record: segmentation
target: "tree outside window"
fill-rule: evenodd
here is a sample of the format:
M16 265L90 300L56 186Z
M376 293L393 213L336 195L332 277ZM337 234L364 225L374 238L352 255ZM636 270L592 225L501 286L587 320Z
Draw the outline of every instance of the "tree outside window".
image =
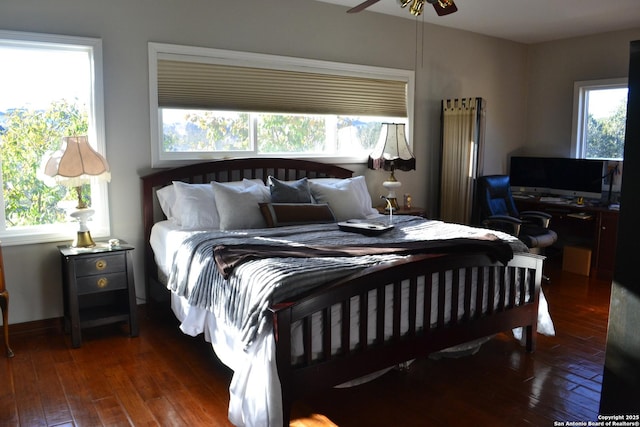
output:
M74 207L78 199L65 187L57 185L50 187L41 179L40 170L43 161L51 152L60 149L65 136L88 135L97 149L103 144L101 132L97 131L103 127L102 110L101 67L101 42L96 39L4 31L0 31L0 121L0 175L2 188L0 204L3 208L0 217L0 235L5 244L57 241L69 238L68 230L76 228L67 217L67 208ZM82 190L89 203L93 197L98 197L101 206L92 225L98 236L108 230L108 218L105 213L107 205L105 188L90 184Z
M26 108L10 110L6 113L0 143L1 148L3 193L5 208L6 228L24 227L65 222L65 211L61 202L68 200L71 204L75 200L68 192L67 188L61 186L49 187L39 177L38 170L42 160L53 147L59 146L63 136L86 134L88 130L87 109L63 100L55 102L43 111Z
M584 158L614 160L622 160L624 153L624 144L626 124L627 100L628 89L626 79L615 79L611 80L576 82L574 88L574 116L573 145L576 158Z
M586 136L586 158L613 159L622 159L624 154L624 144L626 124L627 98L628 89L602 89L590 90L588 94L588 122Z
M366 157L377 143L383 122L399 122L406 123L406 119L387 117L365 117L325 115L254 113L202 110L174 109L161 108L163 129L163 150L167 152L248 152L267 155L336 156Z

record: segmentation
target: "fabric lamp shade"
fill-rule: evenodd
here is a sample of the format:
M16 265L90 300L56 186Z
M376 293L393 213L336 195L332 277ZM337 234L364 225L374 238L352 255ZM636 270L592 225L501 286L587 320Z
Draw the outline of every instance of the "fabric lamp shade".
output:
M74 187L89 183L92 176L109 182L111 178L109 165L106 159L92 148L89 144L86 136L72 136L63 138L64 143L62 149L55 152L46 160L43 169L44 175L54 180L55 183L69 187Z
M408 144L405 134L405 124L383 123L379 140L369 157L368 162L369 169L400 170L407 171L415 169L415 158Z

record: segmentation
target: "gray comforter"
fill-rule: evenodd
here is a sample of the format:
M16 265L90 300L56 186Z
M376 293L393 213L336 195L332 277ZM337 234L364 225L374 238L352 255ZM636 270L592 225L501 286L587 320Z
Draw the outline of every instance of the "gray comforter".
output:
M218 270L214 257L214 249L219 246L256 245L287 247L321 246L325 247L351 245L368 246L420 241L428 242L458 239L492 240L496 236L509 244L514 252L523 252L528 250L517 238L502 233L460 225L427 220L415 217L403 216L394 218L395 228L379 236L367 236L340 231L336 224L321 224L253 230L217 231L199 233L187 239L177 251L167 286L173 292L188 299L190 304L212 311L218 319L234 326L240 331L245 347L249 345L268 323L267 310L273 303L289 299L313 288L377 264L394 260L402 256L394 253L357 256L290 257L251 259L236 265L227 278Z

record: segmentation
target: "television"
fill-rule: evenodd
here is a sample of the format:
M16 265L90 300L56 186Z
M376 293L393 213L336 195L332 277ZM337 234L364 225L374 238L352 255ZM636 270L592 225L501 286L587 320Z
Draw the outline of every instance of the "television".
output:
M583 197L589 199L601 199L602 193L603 179L606 173L606 160L586 159L513 156L510 160L510 180L512 191L516 192L552 195L556 196Z

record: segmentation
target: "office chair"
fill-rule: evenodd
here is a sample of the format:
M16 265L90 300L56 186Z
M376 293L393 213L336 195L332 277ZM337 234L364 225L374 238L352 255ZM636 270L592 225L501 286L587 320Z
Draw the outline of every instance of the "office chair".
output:
M478 199L480 206L480 220L485 227L506 232L517 237L529 248L532 253L542 254L545 248L554 244L557 240L557 233L548 228L551 216L545 212L533 211L518 211L515 205L511 191L509 176L505 175L490 175L478 178Z

